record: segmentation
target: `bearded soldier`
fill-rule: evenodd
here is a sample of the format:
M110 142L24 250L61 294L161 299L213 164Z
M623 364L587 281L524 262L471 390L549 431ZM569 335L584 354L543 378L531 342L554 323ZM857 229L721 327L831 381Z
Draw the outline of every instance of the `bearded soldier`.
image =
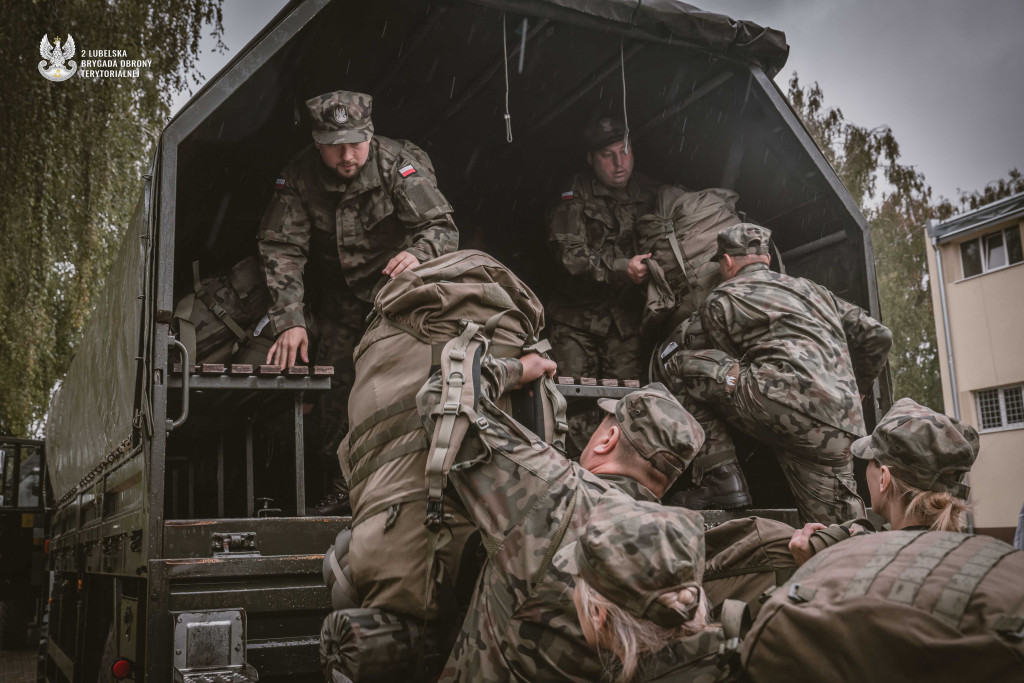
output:
M640 349L640 320L645 293L641 286L648 280L648 269L643 260L652 255L639 253L634 228L638 218L651 210L656 196L656 184L635 172L633 147L626 147L624 123L604 116L588 126L584 134L588 169L572 178L548 218L549 244L560 265L557 283L546 310L554 356L562 375L635 379L641 376ZM584 445L597 419L571 419L570 433L577 453Z
M837 523L864 516L864 503L856 493L850 445L866 432L861 403L884 366L893 339L890 331L859 308L839 298L819 284L769 271L769 229L745 222L719 232L716 256L723 281L700 306L700 318L708 348L694 351L668 345L656 355L683 401L711 408L699 416L711 443L719 446L710 462L707 447L693 462L697 487L674 496L672 503L695 509L709 506L708 489L723 496L725 480L746 489L729 436L720 420L770 446L785 474L803 521Z
M337 459L337 447L348 428L347 401L354 375L352 355L381 277L393 277L420 263L458 249L458 232L451 218L452 208L437 187L433 169L427 154L411 143L375 135L371 117L372 97L361 93L338 91L312 98L305 103L312 120L313 144L299 152L282 171L259 231L259 247L272 300L269 317L276 340L265 361L284 367L309 360L309 327L304 304L312 311L316 326L316 363L336 367L331 389L319 402L322 438L319 457L326 471L324 480L332 480L332 495L320 503L319 514L337 514L345 509L344 487Z

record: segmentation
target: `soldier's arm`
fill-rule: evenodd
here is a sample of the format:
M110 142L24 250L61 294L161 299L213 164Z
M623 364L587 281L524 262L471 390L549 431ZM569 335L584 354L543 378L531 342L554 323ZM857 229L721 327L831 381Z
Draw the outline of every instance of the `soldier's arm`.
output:
M292 177L286 176L284 185L276 190L264 214L258 233L258 247L265 271L267 284L271 299L271 304L268 314L275 336L292 327L305 326L303 311L304 286L303 275L308 256L310 236L310 220L306 209Z
M459 234L451 215L454 210L438 188L432 166L426 154L408 143L396 163L395 184L391 192L397 218L414 233L411 245L404 250L416 257L420 263L458 250Z
M809 524L796 532L790 542L790 549L799 566L821 551L853 536L877 531L869 520L861 518L842 523L826 526L819 524Z
M564 200L551 211L548 218L549 244L562 265L571 275L597 283L609 283L620 284L628 282L629 259L616 257L612 252L599 249L589 244L584 214L584 202L578 198Z
M739 313L728 295L720 292L712 292L699 309L699 313L703 335L707 342L708 347L725 351L738 360L743 356L743 350L738 347L734 340L735 332L742 323Z
M832 294L833 299L841 316L843 328L853 364L853 368L859 392L865 395L870 392L872 384L881 372L885 364L892 345L892 334L889 329L871 317L862 309Z

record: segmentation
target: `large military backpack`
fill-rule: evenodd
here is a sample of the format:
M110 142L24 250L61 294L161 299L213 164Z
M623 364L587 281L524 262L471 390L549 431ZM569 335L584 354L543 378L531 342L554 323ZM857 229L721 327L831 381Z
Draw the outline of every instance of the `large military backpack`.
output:
M742 662L752 681L1024 681L1024 553L994 538L949 532L893 531L854 536L815 555L765 603L742 645Z
M349 401L350 430L339 450L340 465L350 488L354 519L347 568L362 607L380 608L428 620L443 618L456 580L464 544L474 529L454 501L442 501L443 490L428 501L428 481L438 481L440 464L431 461L431 436L423 428L415 396L434 370L441 366L441 350L470 326L479 328L490 342L491 355L517 357L529 351L545 352L550 346L537 338L544 325L543 307L532 291L509 270L484 252L466 250L440 257L405 272L384 286L375 299L371 323L354 353L356 375ZM532 398L518 407L531 427L553 444L565 439L564 402L549 377L536 385ZM511 399L502 407L515 414L517 407ZM450 442L457 451L457 436Z
M191 362L199 364L237 362L259 363L264 359L272 343L267 315L270 302L263 269L257 257L253 255L240 261L227 271L200 279L199 261L193 262L193 291L180 299L175 307L172 329L188 350Z
M655 211L639 218L636 228L641 253L652 252L652 258L660 268L659 277L663 277L676 299L671 306L664 302L664 293L660 293L661 305L644 316L644 331L666 324L672 325L690 316L720 281L717 262L711 260L717 250L717 236L720 231L742 221L736 210L737 193L726 189L714 188L691 192L676 186L662 186L658 192Z
M798 568L788 544L796 530L783 522L761 517L750 517L727 521L705 531L706 561L702 584L713 609L717 611L727 599L738 600L754 606L765 591L785 583Z

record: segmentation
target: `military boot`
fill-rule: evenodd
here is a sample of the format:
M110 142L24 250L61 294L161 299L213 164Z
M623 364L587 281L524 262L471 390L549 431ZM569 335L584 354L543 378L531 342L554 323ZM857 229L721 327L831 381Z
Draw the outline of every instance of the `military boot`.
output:
M665 500L665 504L696 510L710 509L729 510L749 507L752 502L745 477L738 462L732 461L720 465L704 473L699 486L670 494Z

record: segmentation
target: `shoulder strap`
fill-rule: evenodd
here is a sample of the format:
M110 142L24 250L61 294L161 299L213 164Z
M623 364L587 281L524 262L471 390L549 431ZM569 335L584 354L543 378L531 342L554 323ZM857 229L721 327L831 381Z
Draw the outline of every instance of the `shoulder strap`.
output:
M1001 558L1015 550L1012 546L994 539L990 539L970 557L950 579L937 600L932 613L935 617L953 628L957 628L974 591L985 576L998 562Z

